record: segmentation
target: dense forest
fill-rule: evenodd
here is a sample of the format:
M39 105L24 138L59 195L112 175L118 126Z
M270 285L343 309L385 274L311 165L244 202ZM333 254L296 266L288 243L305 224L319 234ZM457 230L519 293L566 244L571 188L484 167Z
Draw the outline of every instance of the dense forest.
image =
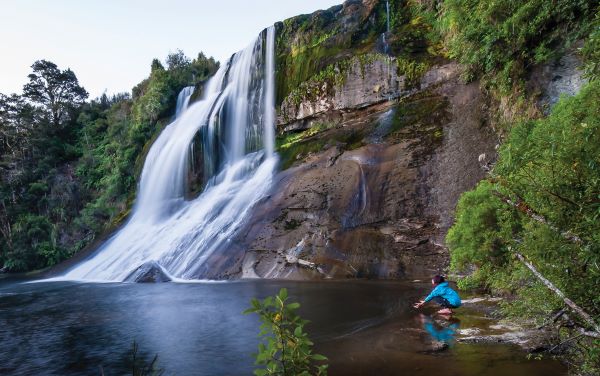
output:
M87 102L88 94L79 83L73 70L60 68L50 61L36 61L21 94L0 95L0 170L2 182L0 186L0 264L3 270L17 272L42 268L53 265L71 256L94 240L98 235L119 224L126 216L134 198L136 184L146 148L172 116L177 95L184 86L199 85L216 71L219 63L201 54L192 60L179 51L166 57L166 68L157 58L152 62L150 76L133 88L132 95L126 93L109 96L105 94Z

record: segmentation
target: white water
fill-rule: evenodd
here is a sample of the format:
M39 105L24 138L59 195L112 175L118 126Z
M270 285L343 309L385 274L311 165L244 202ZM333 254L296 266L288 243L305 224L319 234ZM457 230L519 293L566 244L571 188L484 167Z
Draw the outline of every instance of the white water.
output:
M223 248L241 226L254 204L265 196L269 190L277 162L274 152L274 27L267 30L265 47L261 36L246 48L233 56L227 64L223 64L206 86L204 99L187 107L194 88L184 88L178 97L175 120L165 128L150 149L143 168L136 203L128 223L99 249L94 256L71 269L61 279L108 281L122 281L141 265L154 260L174 279L196 279L207 258L217 250ZM199 133L202 139L203 171L207 186L201 195L190 201L184 199L189 164L190 144Z
M389 7L389 0L386 0L386 16L387 26L386 30L388 34L390 31L390 24Z
M388 43L386 39L386 33L389 34L390 30L390 25L389 4L389 0L386 0L386 32L382 33L381 36L385 55L389 53L389 47Z

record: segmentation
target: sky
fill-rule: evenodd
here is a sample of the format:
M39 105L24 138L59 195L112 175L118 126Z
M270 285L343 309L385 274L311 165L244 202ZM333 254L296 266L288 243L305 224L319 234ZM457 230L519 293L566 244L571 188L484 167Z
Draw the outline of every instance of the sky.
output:
M200 51L222 62L232 54L242 49L253 40L260 31L276 22L296 15L310 13L342 3L343 0L97 0L0 0L0 93L21 93L34 61L43 59L52 61L62 69L71 68L93 99L105 91L109 94L130 91L132 87L148 76L152 59L157 57L163 62L168 54L181 48L187 56L194 58Z

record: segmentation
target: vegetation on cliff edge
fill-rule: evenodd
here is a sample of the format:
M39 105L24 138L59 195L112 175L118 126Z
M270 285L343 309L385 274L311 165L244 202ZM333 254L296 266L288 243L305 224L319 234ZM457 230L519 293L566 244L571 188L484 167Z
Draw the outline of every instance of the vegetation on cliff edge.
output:
M88 244L98 235L119 222L126 214L131 205L145 150L171 116L178 92L185 86L200 83L216 71L218 63L202 54L192 61L180 51L167 56L166 69L159 60L154 59L150 76L133 89L133 98L126 94L120 94L109 97L105 95L85 103L87 95L70 69L60 70L55 64L43 60L35 63L22 95L0 95L0 269L11 271L25 271L52 265L70 256Z

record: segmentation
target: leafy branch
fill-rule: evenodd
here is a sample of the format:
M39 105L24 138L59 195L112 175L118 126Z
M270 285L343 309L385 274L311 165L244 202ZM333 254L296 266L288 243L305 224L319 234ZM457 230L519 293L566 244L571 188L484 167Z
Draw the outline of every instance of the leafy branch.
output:
M287 303L288 297L287 289L282 288L277 295L268 297L263 300L253 299L250 308L244 311L244 314L257 313L260 317L261 322L259 335L263 340L258 346L258 352L255 356L256 360L255 364L261 366L253 372L258 376L271 375L285 376L292 375L326 375L328 364L314 364L314 362L321 362L328 359L324 356L312 352L313 342L309 339L308 334L304 331L304 327L309 321L301 318L296 312L300 306L298 302Z

